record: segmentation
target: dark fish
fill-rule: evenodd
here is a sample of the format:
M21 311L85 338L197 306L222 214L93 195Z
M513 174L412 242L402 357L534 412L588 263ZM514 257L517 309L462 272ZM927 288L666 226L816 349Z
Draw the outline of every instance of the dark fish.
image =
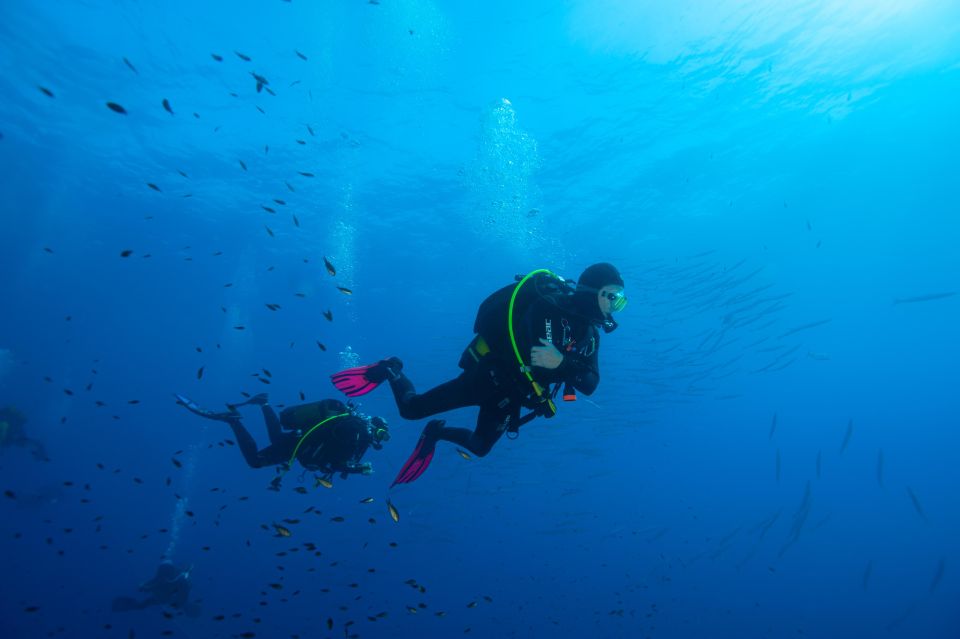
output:
M265 224L264 227L269 235L271 237L275 237L275 235L273 231L268 227Z
M772 439L773 436L775 432L777 425L777 414L775 411L772 421L771 427L769 432L768 439Z
M131 62L125 57L123 57L123 61L135 74L139 74L137 70Z
M189 179L187 174L183 171L178 169L177 171L182 177L187 178Z
M797 326L790 329L778 336L778 339L806 330L821 326L832 321L832 318L831 318L821 320Z
M841 456L846 449L849 443L852 436L853 428L853 423L852 418L848 422L847 429L839 453Z
M164 98L162 101L162 105L164 109L172 115L174 114L170 103L168 99Z
M244 171L247 171L247 167L245 163L242 160L238 160L239 164Z
M364 504L368 504L373 502L375 498L371 497L368 497L361 499L359 503Z
M945 558L941 557L938 563L937 570L930 584L929 588L929 592L931 593L935 592L944 575L945 569Z
M295 49L294 51L296 55L300 58L305 61L308 59L305 55L298 50Z
M120 105L116 103L112 102L106 102L106 106L113 111L120 114L127 114L127 111Z
M236 330L245 330L245 326L241 325L237 325L233 327Z
M306 125L306 127L311 136L315 136L315 135L314 131L310 125Z
M39 607L37 606L29 606L24 608L24 611L28 613L33 613L39 611Z
M305 395L303 391L301 391L303 390L299 391L299 397L301 401L305 400Z
M140 403L140 400L136 399L131 399L133 400L128 400L127 403L131 405L135 405Z
M305 140L297 139L294 141L298 144L302 145L306 145L306 141Z
M336 275L336 270L334 266L326 256L324 256L323 260L326 269L329 275L334 276Z
M325 352L327 349L325 345L319 341L316 341L316 343L318 347L320 350Z
M334 622L332 618L328 618L326 622L326 623L328 630L332 630L334 623Z
M149 188L158 192L162 192L160 188L155 184L151 183L146 183Z
M133 252L134 251L128 249L126 250L121 251L120 256L125 258L126 257L130 256Z
M261 208L267 212L271 214L275 214L276 210L270 207L261 204Z
M176 468L180 468L182 467L182 463L178 460L175 458L171 458L171 462L175 465Z
M296 214L293 214L292 218L295 225L295 226L299 228L300 227L300 223L298 218L297 218Z
M276 96L277 94L268 86L264 86L264 90L269 94L272 96Z
M306 177L312 178L316 176L313 173L300 171L298 173L303 176Z
M337 289L341 292L346 295L352 295L353 291L350 289L345 287L339 286L337 286Z
M250 57L242 53L235 51L233 52L242 60L247 62L252 61Z
M262 371L267 377L271 377L272 379L272 375L271 372L267 369L263 368Z
M211 52L211 56L214 60L218 62L222 62L223 61L223 57L217 54Z
M47 247L44 247L44 251L51 254L55 252L51 249L52 248Z
M10 499L16 499L16 496L14 492L10 490L5 490L4 493L5 496Z
M955 291L948 292L936 293L904 298L896 298L893 303L895 305L909 303L914 303L944 299L956 295Z
M261 106L256 106L256 108L261 114L265 114L265 110L260 107Z
M204 367L202 365L197 371L196 376L197 374L197 380L202 379L204 371Z
M908 485L906 489L914 507L919 516L925 521L927 521L927 518L920 502L918 498L911 488Z
M276 204L281 205L286 205L286 202L283 200L274 198L273 200Z
M53 93L48 88L41 86L36 87L44 94L48 97L53 98L55 97Z
M323 312L323 316L329 321L333 322L333 316L332 311L328 310L327 310Z

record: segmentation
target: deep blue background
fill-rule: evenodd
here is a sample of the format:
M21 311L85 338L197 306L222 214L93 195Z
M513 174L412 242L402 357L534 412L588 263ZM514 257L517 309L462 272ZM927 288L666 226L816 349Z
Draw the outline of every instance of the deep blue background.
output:
M638 2L483 3L469 9L425 0L368 2L8 2L0 5L0 300L0 405L18 405L53 460L38 464L23 449L0 449L0 484L18 497L0 499L0 632L4 637L109 636L314 636L366 636L470 636L833 637L958 637L958 377L960 296L898 305L894 300L960 290L957 152L960 142L960 6L952 2L731 2L670 7ZM246 469L222 424L202 422L173 404L174 391L213 407L268 389L275 404L335 396L327 376L350 362L398 355L421 390L452 377L482 297L520 273L545 266L570 277L601 259L619 265L631 300L618 331L602 340L600 389L475 461L442 446L427 476L391 495L402 521L391 522L383 502L392 477L415 443L422 424L401 422L387 391L364 398L363 409L389 419L395 438L371 457L377 473L296 494L294 473L280 494L264 490L273 473ZM175 561L192 564L202 617L165 619L159 610L111 614L111 597L132 594L169 548ZM288 540L260 527L287 517L303 519ZM275 555L311 540L324 553ZM276 96L256 92L251 71L268 78ZM274 374L269 389L250 376L264 367ZM474 411L459 411L450 424L471 425ZM251 412L247 426L264 442L259 418ZM337 277L325 274L323 255L337 264ZM195 517L177 516L177 494ZM158 533L180 521L181 536Z

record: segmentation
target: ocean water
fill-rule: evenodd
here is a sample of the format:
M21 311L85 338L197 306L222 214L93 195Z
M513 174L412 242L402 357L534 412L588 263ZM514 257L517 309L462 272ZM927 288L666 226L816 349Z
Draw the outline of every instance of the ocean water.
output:
M960 130L960 4L950 0L826 0L659 3L622 0L448 3L415 0L182 2L4 0L0 6L0 405L19 408L49 459L41 462L26 447L0 447L0 637L960 637L960 391L960 214L957 171ZM173 400L179 392L212 409L266 390L277 405L338 396L328 376L341 368L397 355L421 391L454 377L480 301L518 274L545 267L571 278L600 260L618 265L630 302L600 346L600 388L499 442L488 457L465 459L443 442L429 471L415 483L388 490L424 423L403 421L385 388L361 398L362 410L389 420L393 439L366 457L376 471L322 487L295 468L279 492L267 490L275 471L246 467L226 425L192 416ZM135 596L163 557L190 566L198 617L167 607L113 613L113 597ZM475 409L445 415L450 425L473 426ZM253 411L244 421L261 444L267 436ZM275 533L286 518L291 537Z

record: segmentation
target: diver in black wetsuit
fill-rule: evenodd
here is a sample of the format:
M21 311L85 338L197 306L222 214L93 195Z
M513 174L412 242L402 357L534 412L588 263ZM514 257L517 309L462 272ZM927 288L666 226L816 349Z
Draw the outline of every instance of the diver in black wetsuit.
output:
M623 280L615 267L604 262L587 267L574 288L549 272L538 273L494 293L480 307L474 328L476 335L460 359L461 375L422 394L417 394L412 381L402 372L403 362L394 357L366 367L353 368L332 376L335 385L349 396L365 395L383 381L389 381L402 418L419 419L466 406L480 406L475 429L446 427L444 420L432 420L425 428L416 449L394 483L409 483L421 475L429 464L437 440L450 441L480 456L486 455L506 431L516 432L517 427L537 416L552 417L557 411L552 399L562 385L565 399L575 398L573 388L589 396L599 385L599 326L609 333L617 327L611 313L624 309ZM532 412L521 417L524 407Z
M285 465L291 465L295 459L307 470L321 473L328 478L339 472L344 479L348 474L373 474L372 463L360 461L369 448L380 450L390 437L386 421L379 417L368 417L339 401L332 399L284 408L279 416L269 404L267 394L260 394L242 403L227 405L229 411L217 413L203 409L187 398L177 394L177 402L199 416L227 423L231 427L244 458L251 468ZM243 425L237 408L246 404L260 405L271 445L259 450L256 442Z
M139 590L148 594L147 598L140 600L124 596L116 597L112 603L112 611L119 612L144 609L153 606L168 606L182 611L189 617L200 616L200 606L198 602L191 602L189 598L191 586L191 576L192 566L184 568L176 566L170 562L164 561L158 567L154 577L140 585Z
M12 406L0 407L0 448L10 447L14 446L28 448L35 459L39 461L50 461L43 444L39 440L29 437L26 433L25 425L28 419L21 412Z

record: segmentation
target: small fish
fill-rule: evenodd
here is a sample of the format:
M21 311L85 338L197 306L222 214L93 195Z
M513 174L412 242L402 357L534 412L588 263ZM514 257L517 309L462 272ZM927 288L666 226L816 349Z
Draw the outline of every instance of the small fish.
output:
M364 504L369 504L373 502L375 498L371 497L368 497L361 499L359 503Z
M777 413L775 412L772 419L772 422L768 437L768 439L772 439L776 429L777 425Z
M52 91L47 88L42 86L38 86L37 88L45 95L48 97L53 98L55 97Z
M244 61L248 62L252 61L250 57L242 53L235 51L234 50L235 55Z
M912 489L908 485L906 489L914 507L919 516L925 521L927 521L927 517L918 498Z
M853 423L852 418L848 421L848 425L839 453L841 456L846 449L849 443L852 436L853 430Z
M271 377L272 379L272 375L271 372L267 369L263 368L262 371L267 377Z
M198 380L202 379L204 371L204 367L202 365L197 371L196 375Z
M109 109L117 113L122 114L128 114L124 107L116 103L112 102L107 102L106 105Z
M296 139L295 142L300 145L306 145L306 140Z
M298 50L295 49L294 51L296 55L300 58L305 61L308 59L307 56L302 53Z
M292 216L295 226L299 228L300 227L300 223L298 218L295 213Z
M174 115L174 112L168 99L164 98L162 101L162 105L164 109L172 115Z
M326 623L328 630L332 630L333 626L334 626L334 622L332 618L328 618L326 622Z
M271 237L275 237L275 235L273 231L268 227L265 224L264 227L269 235Z
M181 468L182 466L182 462L181 462L175 458L171 458L171 462L174 464L176 468Z
M418 608L411 606L406 606L407 611L411 614L416 614L419 612Z
M270 207L261 204L261 208L267 212L271 214L275 214L276 210Z
M353 293L354 292L350 289L345 287L339 286L335 287L342 293L346 295L352 295Z
M936 293L904 298L898 298L894 300L893 304L896 305L910 303L915 303L938 300L945 299L956 295L956 291Z
M329 489L333 488L332 482L322 477L316 478L315 488L322 486Z
M137 70L131 62L125 57L123 57L123 61L135 74L139 74Z
M147 183L147 186L151 189L158 192L162 192L161 190L156 184L152 183Z
M469 608L475 608L478 606L478 602L474 601L472 601L468 603L466 607Z
M323 316L329 321L333 322L333 316L332 311L328 310L327 310L323 312Z
M120 256L126 258L124 257L129 257L133 252L132 250L127 249L122 251L121 250Z
M301 401L305 400L305 395L303 391L301 391L303 390L299 391L299 397Z
M243 160L238 160L240 167L245 171L247 171L247 167Z
M274 198L273 200L276 204L281 205L286 205L286 202L283 200Z
M315 136L315 132L314 131L310 125L305 125L308 131L311 136Z
M289 537L293 534L289 529L284 526L275 523L271 524L276 532L276 537Z
M463 459L468 460L472 459L471 455L465 451L457 447L456 451Z
M399 512L388 498L386 504L391 518L395 523L399 523L400 517Z
M298 173L302 176L306 177L311 178L315 177L314 173L308 172L299 171Z
M341 516L335 516L330 519L333 522L341 523L345 521L345 518Z
M941 557L939 560L937 570L930 584L929 588L929 592L931 593L935 592L942 579L944 575L945 569L945 558Z
M260 107L261 106L256 106L256 108L261 114L265 114L265 110Z
M324 265L327 271L330 276L336 276L336 270L334 266L328 258L324 255L323 262L324 260Z
M327 349L325 345L319 341L316 341L316 343L318 347L320 350L325 352Z
M235 325L233 328L236 330L241 330L239 331L245 330L245 326L243 325Z
M10 490L6 490L5 489L4 494L7 498L15 500L16 496L14 492Z
M283 585L279 583L270 583L269 586L273 589L277 590L281 590L283 587Z
M214 60L218 62L222 62L223 61L223 57L217 54L211 52L211 56Z

